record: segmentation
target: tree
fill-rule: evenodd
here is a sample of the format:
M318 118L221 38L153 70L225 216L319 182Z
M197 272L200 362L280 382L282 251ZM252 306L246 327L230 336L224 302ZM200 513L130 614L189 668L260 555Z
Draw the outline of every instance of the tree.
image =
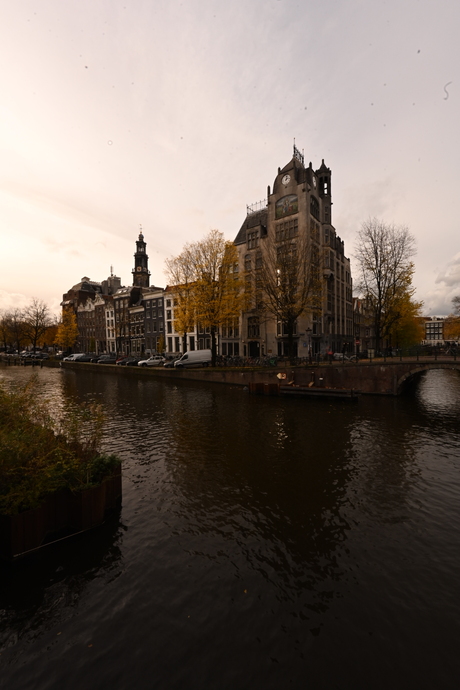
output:
M39 339L38 344L40 347L51 346L56 342L56 339L59 323L56 316L54 320Z
M411 259L415 254L415 241L407 227L388 224L376 218L372 218L363 223L358 233L357 244L355 253L358 264L359 277L356 282L358 288L368 300L372 310L376 349L380 350L384 340L389 338L390 334L402 317L399 305L412 299L415 291L412 285L414 265Z
M460 316L460 296L456 296L452 299L452 303L454 307L454 314L458 316Z
M246 302L242 281L239 276L237 250L233 243L225 240L223 234L217 230L212 230L203 240L186 245L181 255L169 261L168 269L179 267L184 273L177 272L178 277L186 274L187 280L178 280L177 304L174 311L178 313L177 323L183 332L191 330L193 323L198 323L202 329L209 329L211 337L212 362L215 366L217 346L216 338L219 328L230 320L238 317Z
M255 286L254 299L255 311L262 317L269 314L282 324L288 339L288 354L291 359L294 355L294 338L297 321L301 316L308 313L313 314L321 309L321 297L322 293L320 273L320 256L318 248L305 233L300 236L290 237L270 236L260 242L260 254L255 256Z
M456 340L460 339L460 296L455 296L452 300L454 310L452 314L447 317L444 323L444 338L447 340Z
M174 311L174 327L177 332L182 334L183 348L183 354L187 349L187 334L194 330L195 318L193 292L195 276L192 259L189 255L190 247L186 246L181 254L176 257L172 258L166 260L166 274L173 287Z
M165 338L163 334L160 334L159 338L158 336L157 347L157 352L159 353L163 353L165 350Z
M25 327L23 313L20 309L17 308L6 313L6 318L11 339L11 342L15 344L18 352L18 354L21 350L21 345L26 339Z
M7 350L8 347L12 345L13 341L11 330L10 326L11 326L9 317L8 312L4 312L0 314L0 339L4 350Z
M404 293L400 299L396 300L393 309L397 313L397 317L389 331L388 336L390 345L398 347L409 347L420 343L425 336L425 332L424 323L421 312L423 302L416 302Z
M76 316L72 309L64 308L62 312L62 320L58 327L55 343L60 345L63 350L71 349L78 337L78 329Z
M33 298L29 306L25 308L23 312L24 330L25 335L32 345L34 353L36 351L37 344L52 323L52 320L49 309L45 302L36 298Z

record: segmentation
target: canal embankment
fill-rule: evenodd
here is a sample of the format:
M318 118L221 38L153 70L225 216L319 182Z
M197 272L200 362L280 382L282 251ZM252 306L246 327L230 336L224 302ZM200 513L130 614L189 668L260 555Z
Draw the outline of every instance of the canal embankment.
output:
M219 367L212 368L180 369L156 367L132 367L72 362L62 362L61 366L66 369L104 372L126 377L154 377L161 380L192 381L246 387L251 388L255 385L262 384L272 386L279 383L302 387L312 387L316 389L332 389L354 391L369 395L400 395L407 383L429 369L460 369L460 362L454 359L420 360L412 358L396 361L375 360L358 364L337 362L311 365L291 366L284 364L272 367L239 368Z

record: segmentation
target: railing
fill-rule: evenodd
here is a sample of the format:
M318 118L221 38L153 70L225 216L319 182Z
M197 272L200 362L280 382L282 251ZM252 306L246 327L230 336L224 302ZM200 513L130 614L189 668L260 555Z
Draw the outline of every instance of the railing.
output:
M247 215L249 215L258 212L267 208L267 199L264 199L251 205L247 205Z
M332 365L363 365L375 363L396 363L404 361L447 361L460 362L460 348L429 348L414 347L416 348L396 349L379 353L369 352L370 356L336 353L322 355L318 353L303 357L292 357L272 355L257 357L225 356L218 356L216 360L216 367L258 367L315 366L327 364ZM33 359L23 358L17 355L6 355L0 353L0 362L10 366L35 366L42 367L44 363L53 364L56 360L52 357L46 360L42 359Z
M260 357L218 356L216 362L216 367L258 367L315 366L327 364L334 365L360 365L371 364L375 362L386 363L405 361L455 361L460 360L460 349L455 348L441 351L434 349L429 352L421 348L393 349L391 354L387 352L377 353L367 356L336 353L332 354L314 354L304 357L293 357L269 355Z

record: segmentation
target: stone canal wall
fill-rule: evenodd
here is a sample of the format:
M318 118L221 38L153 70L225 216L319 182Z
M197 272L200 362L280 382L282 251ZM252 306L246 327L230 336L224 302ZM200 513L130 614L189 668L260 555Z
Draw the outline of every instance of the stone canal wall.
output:
M405 385L428 369L439 368L455 368L460 371L460 361L418 361L414 359L394 362L373 361L372 363L346 364L338 363L310 366L289 367L283 366L256 368L227 368L223 367L188 369L174 369L157 367L145 368L81 363L63 362L61 367L78 371L84 367L85 371L92 370L101 374L108 373L123 376L139 377L144 376L170 380L199 381L249 387L249 383L290 383L301 386L309 386L353 390L359 391L364 394L389 395L399 395L404 389ZM285 377L280 381L278 373Z

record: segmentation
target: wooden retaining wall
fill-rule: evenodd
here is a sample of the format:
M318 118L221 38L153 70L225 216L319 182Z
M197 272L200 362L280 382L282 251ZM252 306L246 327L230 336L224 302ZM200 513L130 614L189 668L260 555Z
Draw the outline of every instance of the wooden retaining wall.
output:
M121 466L119 466L110 477L106 478L99 486L76 493L66 490L59 491L47 497L40 507L11 516L0 516L0 557L9 560L61 538L93 528L103 523L107 516L116 511L121 505L122 486L121 477Z

